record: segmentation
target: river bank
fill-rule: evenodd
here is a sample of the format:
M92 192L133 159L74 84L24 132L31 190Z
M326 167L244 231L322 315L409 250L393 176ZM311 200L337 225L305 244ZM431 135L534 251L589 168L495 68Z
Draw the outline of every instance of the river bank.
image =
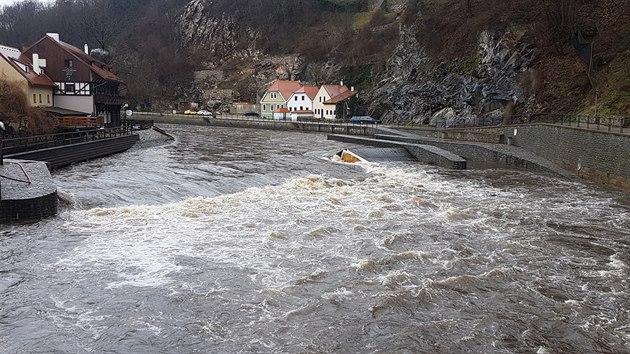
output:
M630 134L550 124L531 124L482 128L436 129L398 127L364 126L348 124L302 123L265 120L212 118L176 115L170 116L150 115L149 117L159 123L201 125L262 129L308 131L335 134L374 136L379 134L390 135L398 135L410 141L417 141L440 148L474 162L471 166L500 166L529 169L528 163L520 163L524 156L530 156L526 160L534 170L556 171L561 175L575 175L607 188L630 192ZM483 143L487 145L491 143L498 147L487 154L488 148L478 149ZM498 149L499 153L491 152ZM503 148L508 143L510 147Z

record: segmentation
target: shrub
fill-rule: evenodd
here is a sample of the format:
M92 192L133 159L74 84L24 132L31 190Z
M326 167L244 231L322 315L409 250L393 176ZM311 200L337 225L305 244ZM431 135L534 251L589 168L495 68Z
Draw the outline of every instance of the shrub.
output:
M26 94L17 82L10 81L3 77L0 77L0 121L4 122L6 127L11 126L19 131L21 135L32 135L52 133L56 131L56 120L46 115L46 113L38 108L29 106Z

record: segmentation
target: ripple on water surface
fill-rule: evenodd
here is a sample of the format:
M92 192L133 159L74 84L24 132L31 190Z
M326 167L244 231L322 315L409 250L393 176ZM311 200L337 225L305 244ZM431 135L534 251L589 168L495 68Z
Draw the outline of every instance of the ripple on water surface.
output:
M242 144L249 143L259 151L255 164L264 164L262 176L246 167L239 175L226 172L237 165L202 166L186 175L189 163L206 154L208 164L224 153L237 160L240 153L199 144L209 130L182 134L179 145L160 147L167 177L154 176L142 161L154 161L142 148L131 153L141 166L133 180L146 182L136 202L102 200L98 206L66 210L59 218L11 230L21 241L2 240L0 251L13 252L1 263L11 274L2 290L2 317L9 319L0 336L0 347L17 353L21 347L62 352L102 351L139 352L171 351L254 352L567 352L616 353L629 352L628 341L628 219L630 215L624 197L549 177L509 171L473 171L454 173L412 164L369 165L364 172L319 158L339 146L308 134L296 139L290 134L266 132L268 139L237 132ZM302 169L287 172L285 159L275 159L264 148L290 154ZM103 168L93 174L97 181L127 174ZM178 192L167 196L158 187L167 178ZM83 193L66 184L65 191L81 201ZM187 158L179 158L184 139L201 147L186 145ZM244 178L247 182L232 189L221 186ZM222 177L205 183L204 176L214 171ZM326 147L314 153L308 149L319 142ZM219 129L226 143L231 132ZM122 189L121 195L133 195L133 190ZM177 171L184 177L177 179L170 171Z

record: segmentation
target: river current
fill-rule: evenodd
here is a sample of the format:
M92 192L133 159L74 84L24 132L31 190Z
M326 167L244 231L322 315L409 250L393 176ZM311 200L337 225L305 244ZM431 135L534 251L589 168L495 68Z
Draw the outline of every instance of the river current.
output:
M64 202L57 217L32 224L4 226L0 231L0 353L630 353L630 200L627 195L552 176L509 170L451 171L409 162L374 163L355 166L333 161L329 158L347 144L325 140L326 135L203 127L163 126L177 138L171 143L145 131L142 142L128 152L76 165L52 173Z

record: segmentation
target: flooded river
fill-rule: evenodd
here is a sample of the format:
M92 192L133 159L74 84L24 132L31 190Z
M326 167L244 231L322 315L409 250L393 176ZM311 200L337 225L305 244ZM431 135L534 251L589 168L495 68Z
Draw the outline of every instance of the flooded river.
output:
M177 139L173 143L158 142L154 136L125 153L54 172L64 204L58 217L28 225L5 226L0 231L0 353L630 353L630 201L629 196L550 176L507 170L450 171L412 163L388 163L351 166L331 161L329 157L346 145L325 140L325 135L202 127L165 126Z

